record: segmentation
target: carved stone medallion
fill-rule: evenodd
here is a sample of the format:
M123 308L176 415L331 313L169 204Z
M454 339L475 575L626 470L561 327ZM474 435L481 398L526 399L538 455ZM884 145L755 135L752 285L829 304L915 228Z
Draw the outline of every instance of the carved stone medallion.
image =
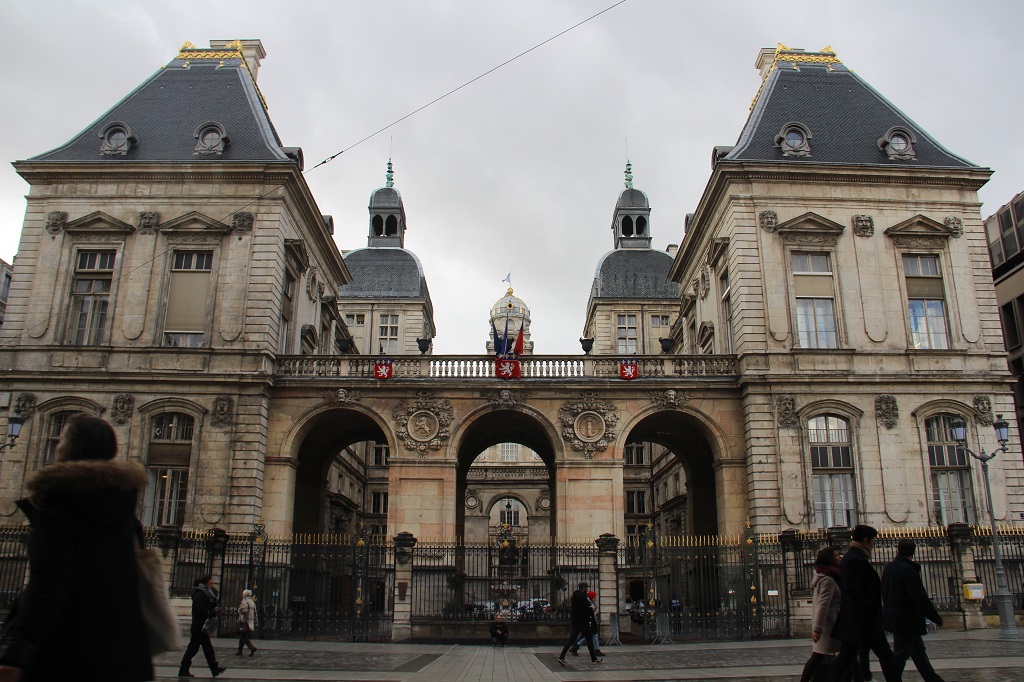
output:
M598 400L596 392L581 392L577 400L565 402L559 411L563 439L570 444L574 451L583 452L588 459L593 457L594 452L602 452L607 449L609 441L615 438L615 427L618 421L618 412L610 402Z
M709 266L705 264L702 269L700 276L700 288L699 295L702 300L707 298L710 288L710 270Z
M954 216L947 216L944 220L944 224L950 231L952 237L957 238L961 237L964 232L963 223L961 218Z
M654 391L646 393L652 402L662 407L677 407L690 399L689 394L684 392L678 392L672 389L662 391Z
M471 488L467 488L465 496L465 506L470 509L474 509L480 505L480 499L475 489Z
M890 394L877 395L875 401L876 420L886 428L891 430L897 426L899 413L896 397Z
M152 235L158 231L159 217L159 213L154 211L146 211L138 213L138 223L137 230L139 234L148 235Z
M211 418L211 425L217 427L222 427L231 425L233 418L233 399L227 396L218 396L214 402L213 410Z
M795 399L793 395L779 395L776 400L777 422L779 427L786 428L796 427L798 424Z
M448 399L435 399L432 391L418 391L416 401L403 401L393 410L392 417L398 425L396 434L407 450L416 451L420 457L425 457L427 450L436 451L449 439L449 427L452 421L453 409Z
M872 237L874 232L873 216L862 214L857 214L852 217L854 235L861 237Z
M306 290L309 300L313 301L317 301L319 296L317 279L318 273L317 266L311 265L307 271Z
M778 219L777 212L773 210L760 211L759 217L760 227L766 231L766 232L773 233L777 230L778 224Z
M976 418L979 424L985 426L991 426L994 422L991 400L988 396L979 395L974 397L973 401L973 405Z
M66 226L68 219L68 213L64 211L50 211L46 217L45 228L47 232L54 236L61 232Z
M114 424L122 425L129 422L133 414L135 401L134 396L128 393L120 393L113 398L110 419Z

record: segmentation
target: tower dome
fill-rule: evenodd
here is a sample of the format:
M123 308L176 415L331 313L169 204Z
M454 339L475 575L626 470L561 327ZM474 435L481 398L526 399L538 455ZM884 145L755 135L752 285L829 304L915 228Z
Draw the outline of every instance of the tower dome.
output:
M493 335L495 329L500 338L504 336L506 328L510 339L514 340L522 326L524 334L524 354L532 354L533 348L533 343L530 339L530 328L531 322L530 309L523 300L515 295L511 286L502 297L491 306L489 319L487 348L488 354L494 354L495 350Z

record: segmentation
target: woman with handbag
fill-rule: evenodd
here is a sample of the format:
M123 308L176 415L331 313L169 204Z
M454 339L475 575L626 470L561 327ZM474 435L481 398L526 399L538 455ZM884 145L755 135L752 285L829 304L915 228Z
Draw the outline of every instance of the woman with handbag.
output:
M250 651L250 657L254 655L258 649L251 643L251 636L255 630L257 619L256 606L252 596L251 590L247 589L242 591L242 600L237 610L239 615L239 643L236 655L241 656L244 647L248 647Z
M154 672L140 603L135 549L137 522L135 512L138 495L146 487L147 474L139 464L115 460L118 442L112 426L102 419L79 414L68 419L56 448L56 463L42 467L25 483L28 497L17 503L31 523L28 545L30 581L0 633L0 682L45 682L63 680L102 680L106 682L137 682L153 680Z
M840 647L840 642L831 636L839 615L840 600L839 575L839 565L841 556L835 547L827 546L818 551L815 563L815 574L812 584L813 594L812 617L812 654L805 664L800 682L808 682L825 678Z

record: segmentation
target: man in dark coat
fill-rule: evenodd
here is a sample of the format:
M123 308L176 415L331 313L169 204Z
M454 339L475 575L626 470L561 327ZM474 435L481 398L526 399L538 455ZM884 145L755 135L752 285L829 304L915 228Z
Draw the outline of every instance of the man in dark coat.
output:
M894 655L898 671L902 674L908 658L912 658L924 682L944 682L931 666L922 637L926 632L925 617L941 626L943 621L928 596L921 580L919 564L912 560L916 547L914 540L907 538L899 540L896 559L884 569L882 581L885 629L894 634Z
M30 580L4 626L0 640L0 679L27 682L99 680L106 682L152 681L154 674L140 605L134 543L137 525L135 509L139 493L146 488L147 474L140 465L116 459L117 443L113 428L102 419L79 414L68 420L56 449L57 463L42 467L25 485L29 496L17 504L32 524L28 542Z
M218 613L218 601L213 591L213 581L211 575L204 575L196 580L192 598L190 634L190 639L180 664L178 677L195 677L189 671L192 660L201 647L213 677L217 677L227 669L218 664L209 633L209 623Z
M850 548L840 563L841 606L834 636L842 642L840 650L829 677L829 682L840 682L852 669L855 680L862 680L862 675L857 660L860 646L865 643L878 657L885 680L891 682L901 680L901 673L896 669L894 656L883 631L881 592L881 582L877 573L870 563L870 555L878 534L875 528L859 524L853 529Z
M592 662L597 663L603 660L597 656L593 646L593 631L590 625L593 608L587 594L589 586L587 582L580 582L577 589L571 596L570 605L571 636L562 649L558 659L559 663L564 666L566 654L579 638L581 634L586 637L586 643Z
M496 645L500 644L503 648L509 636L509 631L508 624L504 622L500 612L495 614L495 618L490 625L489 631L492 644Z

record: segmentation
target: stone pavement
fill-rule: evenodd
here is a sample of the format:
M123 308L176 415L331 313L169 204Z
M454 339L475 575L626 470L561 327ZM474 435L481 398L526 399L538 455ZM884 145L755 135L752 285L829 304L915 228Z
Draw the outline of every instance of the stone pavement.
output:
M234 655L234 639L214 639L219 661L229 670L218 679L270 682L335 681L447 682L484 680L505 681L535 680L549 682L706 680L748 682L798 682L803 663L810 654L810 641L784 640L697 643L606 647L604 663L591 664L584 651L580 657L569 656L566 668L557 665L558 646L511 646L504 648L442 644L378 644L280 640L256 642L260 649L254 657ZM934 666L947 682L1024 682L1024 643L998 641L998 629L966 632L944 631L924 638ZM157 681L175 681L180 654L166 654L157 658ZM191 669L197 680L211 676L200 651ZM909 682L921 680L910 661L903 679ZM882 680L877 661L873 661L874 680Z

